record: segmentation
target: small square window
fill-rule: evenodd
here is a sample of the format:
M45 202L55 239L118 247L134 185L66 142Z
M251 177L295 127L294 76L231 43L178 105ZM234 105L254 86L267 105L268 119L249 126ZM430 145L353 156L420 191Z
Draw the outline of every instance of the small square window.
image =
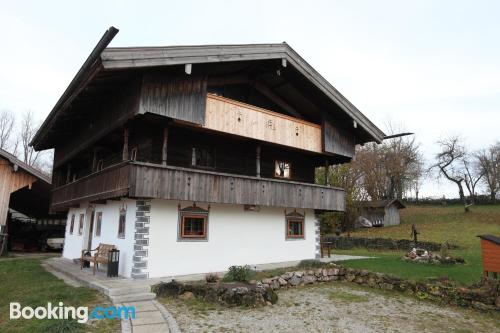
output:
M121 209L120 212L119 220L118 233L118 238L125 238L126 217L126 211L125 209Z
M193 206L180 210L179 215L179 240L207 240L208 226L208 210L199 207Z
M280 178L290 179L291 177L291 163L284 161L275 161L275 177Z
M286 215L286 238L289 239L304 239L304 217L302 214L295 212L291 213Z
M95 235L96 237L100 237L101 233L102 217L102 212L97 212L96 217L96 226Z
M80 214L79 218L79 222L78 235L82 235L83 234L84 222L84 214Z
M72 213L70 225L70 229L69 233L72 235L74 231L75 215L73 214Z

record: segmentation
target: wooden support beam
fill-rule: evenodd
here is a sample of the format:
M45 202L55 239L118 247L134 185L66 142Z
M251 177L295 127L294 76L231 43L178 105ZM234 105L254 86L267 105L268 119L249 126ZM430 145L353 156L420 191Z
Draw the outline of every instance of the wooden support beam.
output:
M167 156L168 138L168 133L169 131L168 124L164 127L163 134L162 153L162 163L163 165L167 165Z
M124 128L124 132L123 145L122 159L123 161L127 161L128 159L128 148L129 134L129 130L128 128Z
M325 186L328 186L329 184L329 165L328 160L325 160Z
M96 171L97 161L97 149L94 149L93 152L92 170L92 172L95 172Z
M294 108L285 101L273 91L270 88L263 84L258 81L256 81L254 85L255 88L262 94L270 99L279 106L292 116L296 117L300 119L303 119L302 115Z
M71 164L69 163L68 162L67 167L66 183L67 185L70 181L71 173Z
M256 148L256 177L261 177L261 162L260 164L261 156L261 147L259 144Z

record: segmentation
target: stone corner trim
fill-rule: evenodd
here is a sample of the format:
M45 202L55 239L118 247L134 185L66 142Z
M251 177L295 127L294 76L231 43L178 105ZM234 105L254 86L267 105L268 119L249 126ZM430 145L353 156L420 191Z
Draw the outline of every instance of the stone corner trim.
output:
M133 265L131 275L133 279L147 278L149 277L148 268L148 260L149 238L150 218L151 202L148 200L136 200L136 216L135 223L134 246Z

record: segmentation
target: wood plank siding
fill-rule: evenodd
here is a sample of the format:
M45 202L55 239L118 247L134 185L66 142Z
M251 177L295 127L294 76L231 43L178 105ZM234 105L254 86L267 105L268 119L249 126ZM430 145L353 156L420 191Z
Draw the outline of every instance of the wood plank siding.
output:
M209 129L255 139L273 143L320 153L322 152L321 139L321 126L313 123L308 122L247 104L208 93L206 104L206 113L204 127Z
M355 138L353 133L349 132L344 129L337 126L332 122L328 121L323 121L323 132L324 150L325 152L348 157L352 158L355 153Z
M500 245L493 242L485 239L481 239L482 258L483 262L483 268L484 272L500 273Z
M142 163L133 163L131 179L134 179L131 185L129 195L133 197L148 198L158 198L162 199L231 204L241 204L301 208L323 209L343 211L345 202L345 192L341 189L310 184L236 175L183 168Z
M92 201L109 199L121 196L125 196L141 198L153 198L227 204L242 204L285 207L321 209L343 211L345 207L345 192L341 189L311 184L228 174L216 172L138 162L127 162L109 168L53 190L52 210L63 210L82 201Z
M202 77L172 77L156 74L145 74L142 86L139 113L152 113L201 125L204 125L205 115L206 78Z
M130 173L130 165L127 163L120 163L70 183L54 189L52 195L51 209L54 211L62 211L72 206L78 205L81 202L103 200L124 196L128 193L130 181L129 179Z

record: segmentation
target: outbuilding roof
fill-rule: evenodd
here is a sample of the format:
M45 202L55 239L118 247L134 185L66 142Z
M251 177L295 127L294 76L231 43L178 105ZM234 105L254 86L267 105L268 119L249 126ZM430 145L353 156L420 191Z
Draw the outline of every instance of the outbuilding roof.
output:
M0 149L0 157L6 160L14 166L16 166L24 171L45 182L51 185L51 181L50 177L44 174L39 170L27 164L20 160L12 154L2 149Z
M399 209L407 208L405 206L400 200L396 199L388 199L386 200L380 200L364 201L360 202L361 207L374 208L383 208L387 207L391 205L394 205Z
M498 245L500 245L500 237L492 235L479 235L478 237L485 240L489 241Z

